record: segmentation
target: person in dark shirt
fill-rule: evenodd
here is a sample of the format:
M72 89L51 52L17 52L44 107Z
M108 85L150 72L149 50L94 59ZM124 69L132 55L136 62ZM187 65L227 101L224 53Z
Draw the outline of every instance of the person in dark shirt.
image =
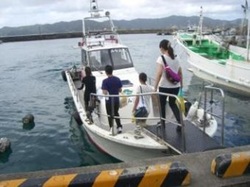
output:
M122 85L121 81L118 77L114 76L113 75L113 68L111 65L107 65L106 67L105 65L105 72L108 77L107 78L103 80L102 85L103 94L106 95L118 95L122 90ZM120 120L118 110L119 112L119 97L106 97L106 109L108 117L109 125L112 131L113 121L113 116L119 117L115 119L117 126L117 134L122 133L122 126ZM114 114L112 114L112 106L113 108L114 106L113 112L114 110Z
M88 111L89 107L89 105L90 97L91 93L96 93L96 80L95 76L92 75L92 73L91 68L87 66L86 68L85 66L85 76L82 80L82 84L80 88L77 89L80 90L84 88L85 85L84 99L85 109L85 111Z

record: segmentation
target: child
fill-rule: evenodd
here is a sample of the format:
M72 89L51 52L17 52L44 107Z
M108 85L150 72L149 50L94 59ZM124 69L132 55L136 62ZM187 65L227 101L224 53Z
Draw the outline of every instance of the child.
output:
M143 106L145 106L148 112L148 114L144 117L147 117L150 111L150 95L137 95L135 99L134 106L132 112L134 114L136 110L137 109ZM150 86L146 84L147 79L147 75L144 73L140 73L139 76L140 85L138 86L136 90L136 94L146 93L153 92L154 92L154 89ZM134 132L135 134L135 138L143 138L143 136L141 134L141 133L143 126L145 126L146 119L136 119L136 128Z

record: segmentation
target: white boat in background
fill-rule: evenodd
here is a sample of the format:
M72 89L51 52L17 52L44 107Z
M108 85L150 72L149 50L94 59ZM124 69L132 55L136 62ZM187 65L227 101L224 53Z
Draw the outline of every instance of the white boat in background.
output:
M74 116L78 123L82 124L89 137L95 145L108 154L122 161L130 161L165 156L173 152L178 153L186 152L181 150L170 144L163 138L165 129L157 123L161 118L159 112L159 108L158 101L151 100L151 111L147 119L147 125L142 134L144 138L137 139L134 134L135 125L132 121L132 109L135 97L135 90L139 83L138 73L135 68L127 46L123 45L118 35L108 12L102 15L96 0L92 0L90 3L91 10L90 11L91 16L83 19L83 40L78 44L81 52L81 63L80 67L74 66L70 69L62 71L62 77L67 82L74 101L77 112ZM105 97L102 93L101 86L103 80L107 77L104 70L105 66L109 64L113 66L113 75L117 76L121 79L123 86L123 91L119 101L123 104L119 110L121 122L123 126L123 130L121 134L116 134L116 124L113 125L112 133L110 133L105 105ZM96 78L97 95L98 101L92 101L93 111L85 111L83 97L84 90L79 90L76 88L80 87L82 77L84 76L82 72L86 66L91 67L93 74ZM217 122L214 117L203 110L203 115L196 107L191 121L193 128L204 136L209 137L214 135L217 129ZM166 119L166 131L171 132L168 128L168 124L173 125L174 129L172 134L178 136L178 145L182 145L185 133L184 129L181 134L175 130L177 123L171 119ZM109 97L119 97L119 95L109 95ZM206 117L205 122L202 119L202 115ZM204 149L212 145L208 143L207 147L203 147ZM205 133L199 129L206 129ZM150 94L161 94L159 93L147 93ZM213 146L218 144L212 143ZM90 119L86 120L87 116ZM209 139L213 142L212 138Z
M176 34L175 38L174 38L178 45L187 52L188 56L188 61L192 68L193 73L197 76L201 78L212 82L216 84L221 85L231 91L235 92L239 94L250 96L250 63L248 57L249 50L246 48L240 47L226 43L217 37L213 35L204 35L202 31L202 10L201 10L199 31L194 32L190 33L186 32L180 32Z

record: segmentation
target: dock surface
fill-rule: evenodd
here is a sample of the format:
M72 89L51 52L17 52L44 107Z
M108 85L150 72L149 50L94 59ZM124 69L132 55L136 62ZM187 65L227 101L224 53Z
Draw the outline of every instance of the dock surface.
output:
M176 125L170 122L166 123L165 126L165 131L164 129L165 137L160 134L160 138L164 140L167 145L176 151L180 154L185 153L192 153L201 152L214 149L222 148L222 146L214 139L201 130L190 122L188 121L184 121L185 125L184 129L184 133L185 141L183 138L183 132L177 132L176 129ZM159 136L159 132L161 127L153 126L147 126L146 129L157 136Z

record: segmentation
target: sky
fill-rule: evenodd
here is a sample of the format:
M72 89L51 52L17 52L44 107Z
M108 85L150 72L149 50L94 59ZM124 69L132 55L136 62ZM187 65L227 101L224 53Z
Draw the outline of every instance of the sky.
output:
M140 18L164 18L172 15L185 16L200 16L200 7L203 6L203 16L222 20L232 20L245 17L241 5L245 5L245 0L98 0L99 9L110 12L113 20L130 20ZM0 28L7 26L11 27L24 26L39 24L50 24L62 21L66 21L80 20L89 15L90 4L90 0L0 0Z

